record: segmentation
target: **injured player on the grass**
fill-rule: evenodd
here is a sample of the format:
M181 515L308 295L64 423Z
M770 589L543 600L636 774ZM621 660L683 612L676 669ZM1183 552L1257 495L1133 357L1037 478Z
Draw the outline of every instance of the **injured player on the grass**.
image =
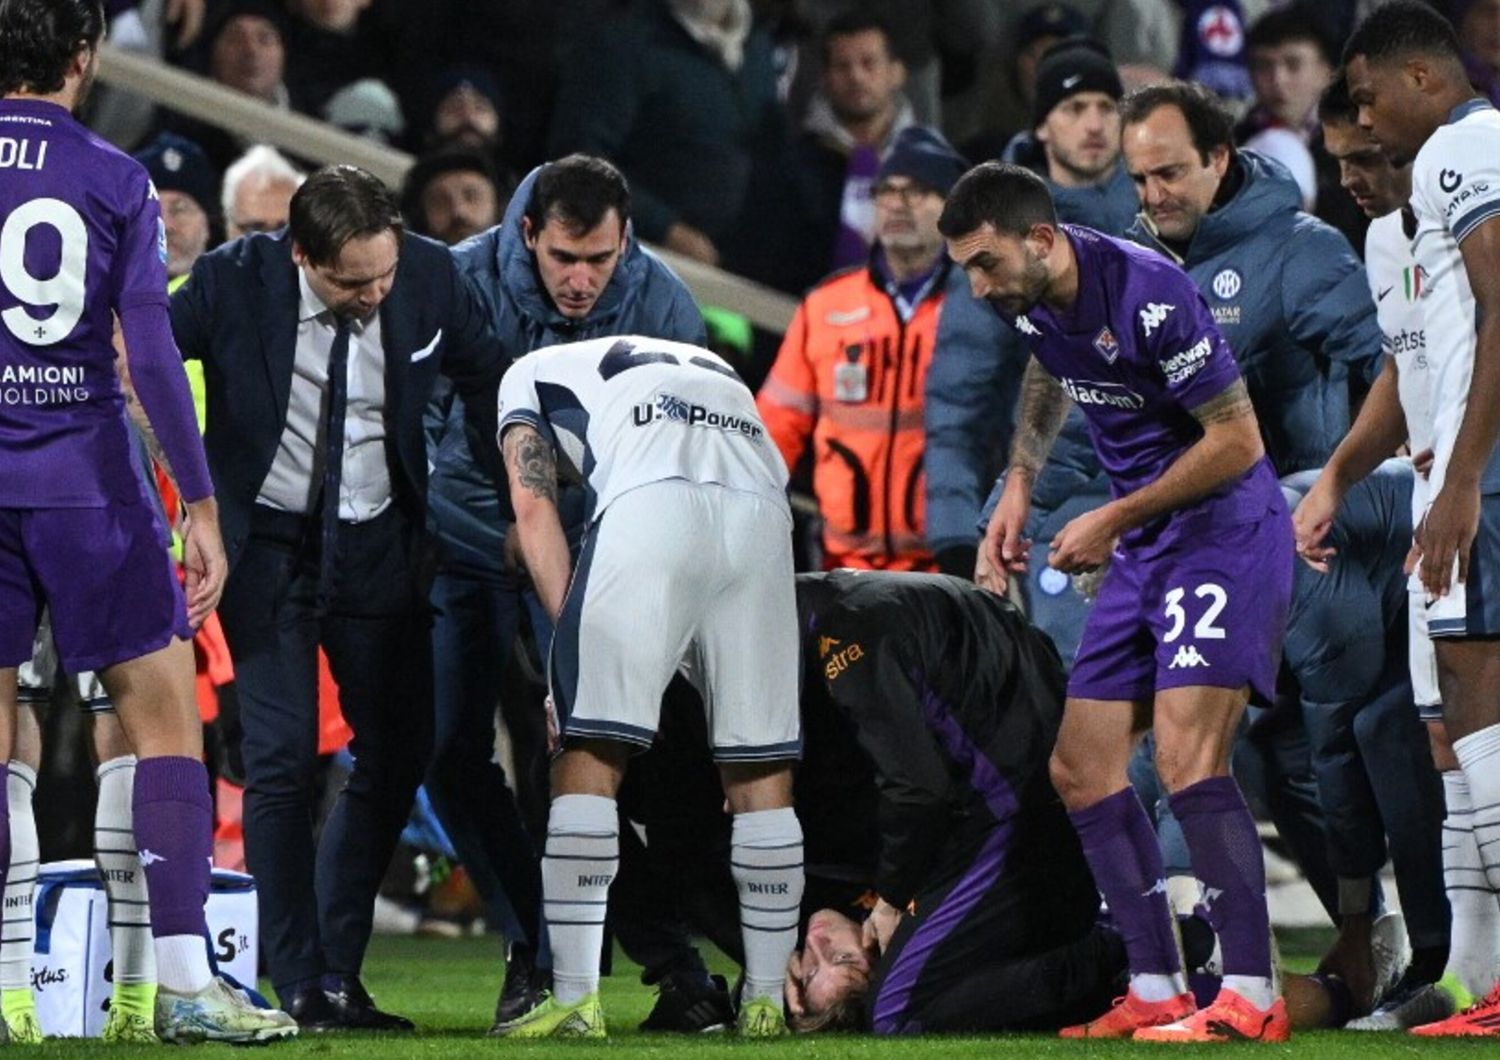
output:
M1064 1023L1038 1011L1038 1000L1058 1000L1072 982L1105 985L1122 996L1129 982L1123 944L1105 915L1085 937L1086 943L1026 957L950 962L923 989L944 1002L928 1010L928 1021L900 1027L882 1027L872 1020L872 987L888 977L889 966L900 957L889 949L883 958L857 918L826 908L808 918L804 943L789 960L785 983L786 1003L792 1029L802 1034L836 1032L921 1033L1050 1032ZM1293 1031L1341 1027L1351 1007L1348 989L1335 976L1282 973L1282 986ZM1201 1006L1218 993L1217 954L1212 928L1197 916L1178 919L1190 984ZM964 946L971 957L985 954L995 937L981 932ZM1063 981L1047 979L1062 972Z

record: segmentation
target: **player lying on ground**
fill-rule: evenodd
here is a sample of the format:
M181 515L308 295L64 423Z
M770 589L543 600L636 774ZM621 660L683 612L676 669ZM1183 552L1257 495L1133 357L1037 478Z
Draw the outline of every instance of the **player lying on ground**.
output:
M808 874L829 870L824 824L855 832L871 817L858 775L837 757L835 719L872 769L876 825L873 888L880 899L862 925L851 907L818 910L808 920L805 945L790 960L785 988L794 1027L801 1030L869 1030L879 1034L1055 1030L1096 1017L1127 987L1126 949L1118 927L1099 918L1099 893L1045 768L1063 709L1063 673L1052 643L1003 599L962 580L940 576L839 571L798 577L799 624L804 636L804 775L838 769L837 783L819 787L816 803L799 780L799 814L807 826ZM1293 1017L1298 1026L1335 1026L1348 1012L1347 992L1336 980L1288 982ZM1216 940L1205 921L1188 918L1183 933L1189 967L1208 965ZM1218 979L1204 976L1192 983L1205 1004L1217 993ZM852 864L831 874L852 877L861 867Z

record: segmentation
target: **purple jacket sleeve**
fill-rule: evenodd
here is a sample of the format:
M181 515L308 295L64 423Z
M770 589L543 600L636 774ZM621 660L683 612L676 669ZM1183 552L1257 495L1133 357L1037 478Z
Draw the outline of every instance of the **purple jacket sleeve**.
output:
M184 501L193 502L212 496L213 490L188 381L174 340L166 304L147 303L120 308L121 327L124 335L132 384L153 428Z

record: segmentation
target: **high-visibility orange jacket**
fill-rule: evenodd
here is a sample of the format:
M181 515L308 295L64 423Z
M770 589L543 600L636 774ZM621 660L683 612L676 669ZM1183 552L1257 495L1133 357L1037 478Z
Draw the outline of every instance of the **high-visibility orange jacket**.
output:
M836 272L810 291L795 314L770 373L757 396L758 411L789 467L794 469L811 440L813 447L813 487L824 522L825 565L898 570L935 570L925 539L923 394L941 307L951 280L963 279L945 259L932 280L905 315L872 266Z

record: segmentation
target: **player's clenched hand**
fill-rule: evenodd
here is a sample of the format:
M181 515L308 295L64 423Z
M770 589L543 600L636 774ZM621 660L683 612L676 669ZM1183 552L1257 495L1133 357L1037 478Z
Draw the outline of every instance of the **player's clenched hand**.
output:
M1435 459L1435 454L1433 449L1429 447L1413 455L1412 460L1414 471L1425 479L1429 478Z
M879 953L884 953L901 920L901 912L883 899L878 899L876 905L863 926L863 943L867 949L873 946Z
M1107 564L1120 534L1110 505L1106 504L1100 508L1083 514L1068 522L1053 540L1048 562L1054 568L1068 574L1087 573Z
M212 496L187 505L187 515L183 533L183 562L185 573L185 592L189 621L194 629L198 629L217 606L222 595L227 575L227 562L219 528L216 503Z
M1319 477L1293 513L1293 526L1297 552L1310 567L1322 573L1327 573L1329 560L1337 554L1335 549L1324 544L1340 504L1339 494L1326 475Z
M1465 488L1454 484L1445 484L1432 504L1417 531L1416 543L1422 554L1420 577L1426 591L1434 597L1445 596L1452 584L1455 558L1458 566L1457 581L1467 582L1470 550L1477 535L1480 515L1480 500L1477 486Z

